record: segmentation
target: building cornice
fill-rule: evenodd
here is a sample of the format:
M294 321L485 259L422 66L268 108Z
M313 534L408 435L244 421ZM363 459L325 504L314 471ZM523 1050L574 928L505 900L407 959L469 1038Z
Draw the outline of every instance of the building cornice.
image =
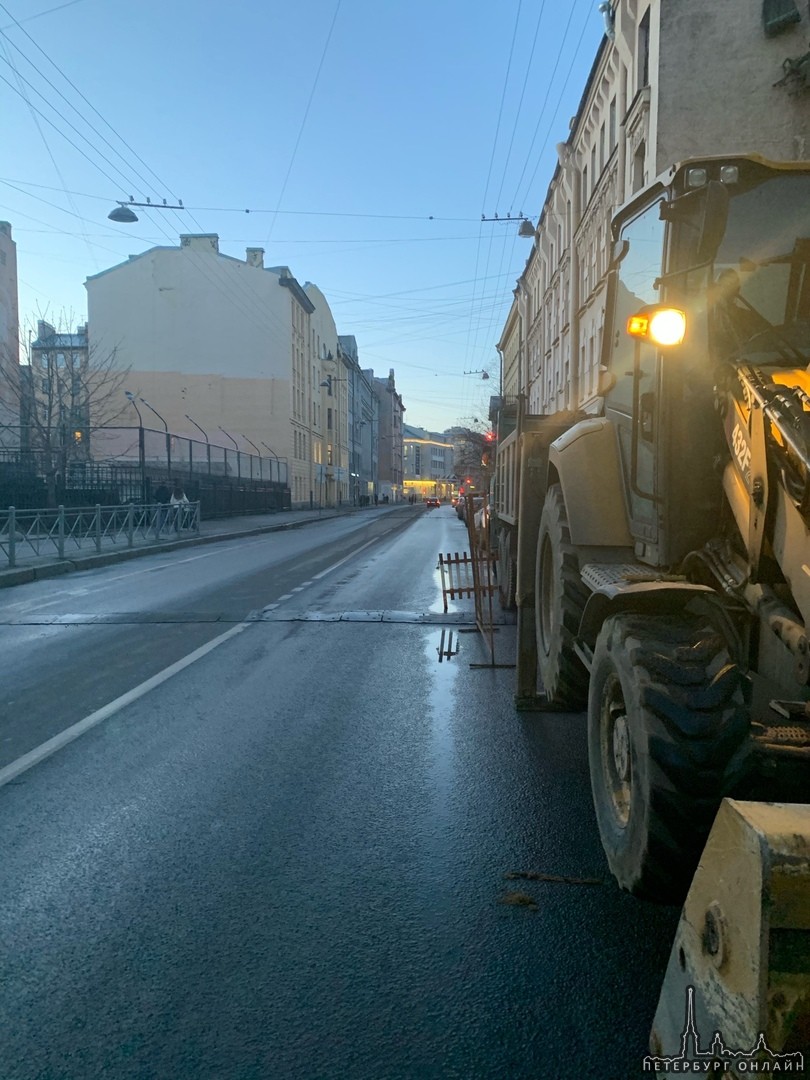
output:
M297 280L292 276L281 274L279 277L279 284L283 287L288 288L308 314L310 314L315 311L315 306Z

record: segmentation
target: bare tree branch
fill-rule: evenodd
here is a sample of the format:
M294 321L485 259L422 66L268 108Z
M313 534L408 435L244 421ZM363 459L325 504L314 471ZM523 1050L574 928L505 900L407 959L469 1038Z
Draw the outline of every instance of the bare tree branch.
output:
M69 465L90 460L91 434L95 429L112 425L121 420L127 407L122 388L129 371L119 365L116 349L102 354L88 347L85 327L72 333L73 322L63 317L58 328L42 320L38 321L36 338L22 363L7 350L0 352L0 383L8 412L16 413L18 429L17 450L28 454L47 483L49 505L54 505L58 478L64 478ZM1 426L6 433L14 426L7 414ZM28 326L22 336L24 341L33 337L33 327Z

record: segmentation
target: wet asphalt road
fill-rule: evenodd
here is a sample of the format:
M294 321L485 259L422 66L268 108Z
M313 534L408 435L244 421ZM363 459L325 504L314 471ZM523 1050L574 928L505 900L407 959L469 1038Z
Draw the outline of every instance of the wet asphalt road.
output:
M285 548L274 572L271 548L231 558L226 587L211 558L186 581L178 566L171 573L174 611L223 610L222 588L233 598L233 637L0 790L4 853L0 867L0 1077L17 1078L255 1078L365 1080L445 1077L630 1080L639 1075L677 912L632 901L609 884L590 805L582 716L517 715L512 706L513 671L469 668L486 657L477 634L460 634L458 656L438 664L440 624L334 621L334 614L365 611L442 612L435 568L437 552L463 548L463 528L444 507L381 539L319 579L317 567L338 561L299 540L301 592ZM127 631L129 648L154 626L41 626L58 672L66 670L59 639L74 634L70 663L93 665L92 645ZM580 885L505 879L508 873L537 872L606 881ZM83 574L84 608L119 603L113 590L103 601ZM247 612L273 603L269 621L238 624ZM151 584L140 589L136 611L157 610ZM49 679L52 718L61 711L60 678ZM516 890L533 899L535 907L503 903ZM161 645L167 663L173 660L176 626ZM206 624L208 641L229 627ZM510 628L499 635L499 648L509 649ZM298 621L322 612L333 620Z

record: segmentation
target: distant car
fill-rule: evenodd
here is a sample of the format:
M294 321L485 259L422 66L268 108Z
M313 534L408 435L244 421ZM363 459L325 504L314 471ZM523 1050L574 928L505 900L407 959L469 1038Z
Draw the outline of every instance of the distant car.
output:
M456 512L459 518L466 523L467 513L467 502L466 498L461 498L456 508ZM472 502L473 515L480 510L484 503L484 498L481 496L474 496Z
M425 499L425 505L430 508L440 507L441 503L440 499L437 497L429 497Z

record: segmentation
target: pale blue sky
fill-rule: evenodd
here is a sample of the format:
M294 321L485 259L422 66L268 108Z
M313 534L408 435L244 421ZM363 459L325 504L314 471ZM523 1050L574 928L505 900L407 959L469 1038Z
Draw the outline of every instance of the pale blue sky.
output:
M266 265L288 264L300 282L315 282L327 296L340 333L356 335L362 365L383 376L393 366L409 423L437 430L485 415L489 394L497 392L497 340L530 245L511 224L481 223L480 217L523 212L537 220L556 161L555 144L565 139L603 31L595 0L506 0L497 6L476 0L315 0L301 4L242 0L213 4L176 0L0 0L0 96L5 150L0 167L0 216L10 221L18 248L21 320L72 313L76 323L85 319L85 278L155 244L177 243L180 232L217 232L222 252L243 258L245 246L264 246ZM183 199L189 213L150 212L133 227L107 221L116 199ZM88 101L84 101L51 63L55 63ZM485 368L493 378L463 375Z

